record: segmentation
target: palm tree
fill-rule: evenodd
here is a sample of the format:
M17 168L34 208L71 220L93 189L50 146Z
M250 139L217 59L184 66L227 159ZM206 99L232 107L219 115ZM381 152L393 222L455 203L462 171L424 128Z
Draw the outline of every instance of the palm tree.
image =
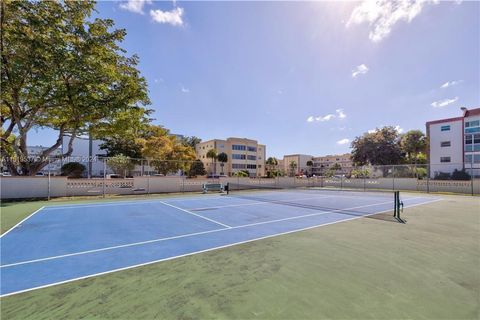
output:
M215 149L211 149L207 152L206 157L212 159L212 164L213 168L212 172L214 175L216 170L215 166L216 167L215 161L217 157L217 152Z
M270 157L266 160L265 165L266 163L267 175L269 177L271 177L277 174L277 169L276 171L278 164L278 160L274 157Z
M307 167L309 168L308 171L310 172L308 172L311 176L312 172L313 162L312 160L308 160L306 163Z
M221 161L221 175L224 175L223 168L224 170L224 165L227 161L228 163L228 155L226 153L222 152L223 153L218 154L217 159L220 163Z
M291 161L289 165L290 166L290 170L291 176L295 176L296 171L297 167L297 165L296 161Z

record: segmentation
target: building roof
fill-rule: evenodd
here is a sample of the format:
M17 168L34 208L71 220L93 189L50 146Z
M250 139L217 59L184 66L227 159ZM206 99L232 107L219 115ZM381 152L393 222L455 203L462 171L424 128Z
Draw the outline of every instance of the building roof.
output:
M463 116L451 118L435 120L426 122L426 125L427 127L431 125L436 124L448 122L461 121L466 117L474 116L476 115L480 115L480 108L477 108L473 109L465 109L464 112Z

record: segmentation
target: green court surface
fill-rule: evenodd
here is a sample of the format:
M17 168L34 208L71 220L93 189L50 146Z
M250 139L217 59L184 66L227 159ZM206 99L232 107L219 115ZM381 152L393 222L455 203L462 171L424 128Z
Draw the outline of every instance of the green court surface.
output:
M1 298L1 319L109 319L204 319L208 318L261 319L474 319L480 319L480 197L441 195L444 200L406 209L402 216L408 221L404 225L387 219L364 218L339 223L149 265ZM46 202L2 203L2 233Z

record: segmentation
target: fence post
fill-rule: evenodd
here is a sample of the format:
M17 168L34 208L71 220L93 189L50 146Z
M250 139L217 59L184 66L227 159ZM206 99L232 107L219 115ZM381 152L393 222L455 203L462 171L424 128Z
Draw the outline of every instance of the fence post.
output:
M429 189L430 173L431 172L430 169L430 164L427 164L427 192L428 194L430 190Z
M147 162L148 171L147 180L147 195L151 194L150 193L150 178L151 174L150 169L150 164L148 159Z
M474 155L472 155L471 172L471 194L473 197L474 193L474 174L473 161Z
M105 198L106 190L106 164L107 158L104 158L103 161L103 189L102 187L103 191L103 198Z
M363 188L365 192L366 190L366 178L367 180L366 174L366 170L364 166L363 165L362 169L361 173L362 171L363 181Z
M395 190L395 165L392 165L392 190Z
M48 195L47 200L49 201L51 197L51 173L50 164L51 166L50 157L48 160ZM473 188L472 191L473 193Z
M184 176L182 172L182 193L185 193L185 178L186 180L185 174Z

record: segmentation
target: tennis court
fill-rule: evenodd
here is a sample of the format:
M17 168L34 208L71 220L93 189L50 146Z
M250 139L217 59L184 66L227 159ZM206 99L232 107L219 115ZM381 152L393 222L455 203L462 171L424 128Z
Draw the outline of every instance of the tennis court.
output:
M229 195L199 195L158 200L141 200L66 206L50 206L41 208L1 237L1 295L4 296L93 276L234 245L316 227L393 211L394 202L393 193L373 192L310 190L272 190L233 192ZM402 199L405 208L441 200L435 197L410 195Z

